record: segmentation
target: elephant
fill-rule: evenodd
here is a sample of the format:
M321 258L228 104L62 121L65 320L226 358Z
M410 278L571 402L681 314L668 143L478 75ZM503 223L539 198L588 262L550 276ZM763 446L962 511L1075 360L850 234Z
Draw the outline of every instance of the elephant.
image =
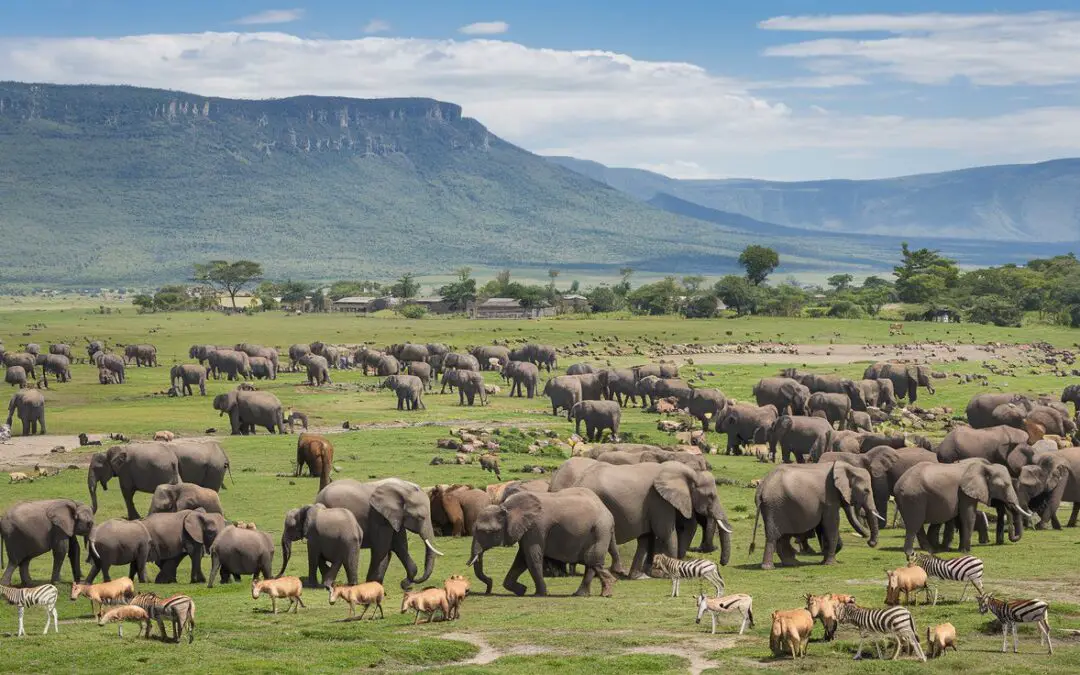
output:
M21 388L25 388L27 385L27 377L26 370L20 366L11 366L6 368L5 377L5 383Z
M86 348L87 353L87 357L92 359L96 353L105 351L105 346L103 342L98 340L89 341Z
M716 428L721 433L727 434L727 445L726 454L742 455L742 446L746 444L763 444L767 442L769 431L778 416L778 411L774 405L757 406L740 403L729 405L726 409Z
M896 405L895 389L891 380L887 379L862 379L855 383L858 387L864 403L867 407L875 407L890 413Z
M329 374L329 364L326 358L317 354L308 354L301 358L300 364L305 367L307 375L307 384L311 386L319 386L332 383Z
M481 371L479 359L471 354L453 353L449 353L443 356L442 365L444 370L456 369L458 370Z
M557 416L559 409L565 409L568 413L576 403L582 400L581 381L578 376L555 376L547 381L542 393L551 400L552 414Z
M778 466L762 479L755 494L756 515L750 550L753 554L758 520L764 520L765 546L761 569L774 569L773 556L778 553L783 565L793 565L797 561L789 539L818 529L821 541L824 565L835 563L839 542L840 510L843 509L849 523L861 538L867 535L856 515L856 511L869 513L869 541L876 544L878 536L877 520L882 518L875 509L871 477L865 469L839 462L827 464Z
M120 380L117 374L114 372L105 368L98 368L98 378L99 384L107 385L114 384L120 384Z
M995 417L994 413L1001 405L1012 404L1019 405L1025 413L1034 406L1034 402L1024 395L1012 393L988 393L974 396L969 402L965 410L967 420L970 426L977 429L1001 425L1006 423ZM1023 424L1014 424L1013 426L1021 427Z
M431 391L432 387L431 383L432 377L432 367L428 362L416 361L412 361L407 364L406 369L406 373L411 376L418 377L421 381L425 391Z
M441 343L427 343L426 345L429 355L429 360L431 356L444 356L450 352L452 348L445 344Z
M789 464L794 453L796 463L804 463L807 457L814 460L832 447L833 428L828 420L814 417L795 417L788 415L780 415L770 428L767 437L769 445L769 458L775 462L777 444L781 446L783 462Z
M695 471L680 463L674 462L614 465L583 457L575 457L564 462L553 474L550 488L553 492L572 487L585 487L595 492L615 518L616 544L636 540L637 547L630 571L630 578L640 578L650 565L654 546L660 552L673 557L677 557L679 517L690 520L702 515L716 522L721 531L721 563L726 565L731 553L731 529L716 491L715 479L711 473ZM614 558L614 571L620 573L624 570L620 559Z
M471 371L454 369L444 372L442 382L444 392L446 386L457 387L459 395L459 405L466 405L473 406L477 397L479 397L481 405L486 405L488 401L483 376L479 371Z
M281 541L283 560L278 576L282 576L288 566L294 541L305 539L307 544L308 566L308 584L313 587L320 586L319 576L321 572L321 585L328 588L333 585L341 568L344 568L349 585L356 585L359 553L363 539L363 532L352 512L345 508L329 508L322 504L316 503L292 509L286 513Z
M1002 425L981 429L975 429L968 427L958 427L949 432L935 450L941 463L951 463L970 458L982 458L997 464L1006 465L1008 456L1018 445L1027 444L1029 437L1028 432L1008 426Z
M594 445L585 456L603 462L616 465L639 464L645 462L659 463L671 461L681 463L696 471L709 471L709 466L702 455L686 452L666 450L657 446L637 444L611 443Z
M189 358L196 359L200 365L204 365L209 362L210 356L211 353L219 349L216 345L202 344L200 345L191 345L189 349Z
M110 354L102 351L103 352L96 352L93 357L94 363L99 369L103 369L112 372L116 378L116 383L121 384L125 383L126 379L126 366L122 358L114 354Z
M603 597L610 597L615 579L604 567L605 556L610 552L615 559L618 553L615 541L615 519L598 496L586 488L566 488L557 492L543 493L520 492L507 498L499 505L489 505L480 514L474 526L471 557L468 564L474 568L475 575L486 587L485 593L491 594L493 580L484 573L483 557L485 552L493 547L518 545L518 552L503 582L504 588L521 597L527 588L517 580L527 569L532 576L537 597L548 595L543 573L545 559L568 564L582 564L586 567L581 583L574 596L590 595L593 578L598 576L601 581Z
M652 376L662 379L673 379L679 377L679 366L676 364L645 364L641 365L633 366L632 369L639 380L645 377Z
M565 374L572 375L596 373L598 371L591 364L585 363L576 363L568 367Z
M853 430L859 431L874 432L873 420L869 413L865 412L853 410L849 412L847 420L847 426Z
M507 347L499 346L479 346L470 350L470 353L477 361L481 370L492 370L493 368L491 359L495 359L501 369L510 359L510 351Z
M7 367L18 366L22 367L32 380L37 380L37 368L36 355L24 352L8 352L3 355L3 364Z
M396 358L390 355L381 355L375 360L374 369L376 375L384 377L399 374L402 370L400 363Z
M309 349L312 354L320 356L326 359L331 368L338 368L339 360L342 351L330 345L327 345L320 341L316 341L309 344Z
M693 388L687 404L689 414L701 422L703 431L709 432L710 420L716 420L715 425L719 424L728 405L727 397L719 390L712 388Z
M440 378L444 370L444 359L446 355L442 354L432 354L429 358L427 364L429 365L432 377L436 382Z
M513 350L509 356L511 360L530 362L539 367L545 368L550 373L553 369L558 367L557 351L553 346L531 343L527 343L517 350Z
M296 468L293 477L299 477L303 467L307 466L311 476L318 476L320 480L320 489L324 488L331 483L330 475L333 468L334 447L328 438L320 434L308 433L304 432L299 435L297 443Z
M69 358L63 355L53 354L40 354L43 379L47 379L48 374L52 374L57 382L65 383L71 381L71 363Z
M775 406L779 414L784 415L790 414L799 415L807 415L809 401L811 393L807 387L793 379L781 377L767 377L760 380L753 388L753 394L758 406L771 405Z
M392 390L397 396L397 410L412 410L427 409L423 401L424 383L420 378L412 375L391 375L384 380L379 388Z
M437 534L456 537L473 534L473 525L481 510L492 503L486 491L463 485L437 485L429 491L430 508L432 523Z
M261 575L265 579L272 578L272 566L275 549L272 539L266 531L227 525L215 538L210 546L211 568L207 581L207 587L212 588L215 584L215 579L220 577L221 583L229 583L232 579L239 580L242 575L252 574L255 580Z
M91 509L84 504L68 499L49 499L17 503L9 508L0 520L0 566L3 566L2 553L6 550L7 562L0 584L9 586L15 569L19 568L21 584L26 588L34 584L30 572L31 559L52 551L53 561L50 583L56 584L59 580L65 554L69 560L73 581L81 582L80 552L78 536L87 537L94 525L94 515Z
M572 406L568 414L568 419L575 421L575 433L580 434L583 419L586 425L586 438L591 442L600 442L605 429L610 430L612 439L617 442L622 409L616 401L603 401L587 400L580 401Z
M290 363L290 371L296 372L299 364L304 356L311 353L309 345L305 344L294 344L289 347L288 352Z
M202 558L226 524L220 513L207 513L202 510L185 509L174 512L153 513L140 521L145 527L153 541L159 571L154 580L155 584L177 583L177 568L186 556L191 563L190 583L204 583L206 579L202 569Z
M695 390L685 381L678 379L662 379L654 384L654 393L657 398L671 398L675 399L675 404L678 409L687 409Z
M252 377L255 379L262 379L275 380L277 373L276 367L274 363L266 357L258 356L249 356L249 361Z
M128 449L148 445L155 445L168 451L176 456L181 480L215 491L222 489L226 473L231 474L230 460L218 442L214 441L195 441L175 440L167 443L135 443L128 445Z
M146 366L150 367L158 365L157 358L157 350L155 346L147 344L125 345L124 359L126 363L134 362L139 367Z
M118 478L130 521L138 519L139 515L134 506L133 499L135 492L153 493L159 485L181 483L177 457L171 450L164 448L162 444L146 444L132 447L113 446L105 452L96 453L91 457L87 481L94 514L98 511L97 488L99 482L103 490L107 490L109 480L114 476Z
M269 362L272 366L275 376L269 379L276 379L276 374L279 369L279 355L277 349L254 344L244 343L239 343L233 349L246 353L251 358L262 358Z
M235 390L215 396L212 407L223 415L228 413L231 421L232 435L239 435L248 431L254 433L254 426L264 427L271 433L285 434L281 401L276 396L268 392Z
M129 577L137 577L140 583L146 583L146 563L157 558L154 541L143 522L136 520L112 519L94 526L88 537L88 542L90 568L86 580L86 584L92 584L98 572L101 572L106 582L111 581L110 568L114 565L130 564Z
M1073 384L1067 386L1064 388L1059 401L1064 405L1071 402L1074 406L1074 416L1080 415L1080 384Z
M52 354L65 356L70 362L73 358L70 345L62 343L52 343L49 346L48 354Z
M25 350L26 352L34 355L35 357L40 354L40 345L36 343L27 343L25 346Z
M897 508L904 521L906 532L904 550L909 557L913 554L916 537L924 550L931 550L931 543L923 529L924 525L948 523L959 517L960 551L970 552L971 538L975 525L977 507L980 502L1007 510L1013 514L1014 526L1009 540L1016 542L1022 535L1022 518L1032 516L1020 506L1007 467L976 458L946 464L918 463L907 470L894 486L894 494ZM999 525L1004 523L999 515Z
M916 403L919 387L925 387L930 395L936 394L932 384L929 367L922 365L908 365L884 362L878 362L870 366L864 371L863 379L887 379L892 381L895 398L907 398L910 403Z
M792 369L785 371L785 375L799 382L808 388L811 393L842 394L848 396L851 410L865 411L868 403L863 396L861 385L841 376L832 374L800 373Z
M19 389L12 396L9 402L6 424L11 427L16 412L22 424L22 436L37 434L45 435L47 433L45 419L45 396L39 389Z
M1025 446L1019 446L1009 457L1010 469L1015 469L1020 455L1024 456L1024 465L1019 467L1019 477L1017 489L1018 498L1023 506L1037 512L1040 516L1039 529L1044 529L1048 523L1055 529L1062 528L1056 513L1062 502L1066 501L1074 504L1067 527L1075 527L1080 510L1080 448L1074 447L1050 451L1035 451Z
M512 361L505 366L502 371L503 376L512 383L509 394L512 398L515 394L519 397L525 396L530 399L535 397L540 376L538 367L533 363Z
M557 378L566 377L572 377L579 381L581 389L581 400L588 400L599 401L604 399L604 387L598 374L582 374L571 376L556 376Z
M174 484L162 484L155 489L152 496L149 510L150 514L192 510L200 508L209 513L223 513L219 497L216 491L191 483L181 482Z
M812 415L819 412L823 413L830 425L837 424L840 430L846 430L849 416L852 411L851 402L846 394L816 392L812 394L809 400L808 408Z
M347 508L353 513L364 534L363 547L371 550L372 556L366 580L383 582L391 553L395 553L406 569L406 578L402 583L403 588L426 581L432 573L436 556L442 555L432 544L435 536L430 513L430 503L428 497L418 485L396 478L390 478L364 483L349 479L337 480L319 492L314 501L330 507ZM418 577L416 566L409 554L407 532L417 533L425 543L426 550L424 572Z
M661 389L664 380L656 376L648 375L637 380L636 387L637 394L641 399L641 405L642 409L655 406L658 400L662 398Z
M170 370L170 380L171 386L177 390L179 394L189 396L193 395L193 386L197 385L201 396L206 396L206 387L207 373L206 368L201 365L191 364L179 364L173 366Z
M251 375L250 358L246 353L229 349L217 349L206 353L210 373L216 381L223 373L230 382L239 379L248 380Z
M413 362L426 362L430 355L430 353L426 345L422 344L405 343L391 345L384 351L393 356L399 361L404 363Z
M992 410L991 416L996 425L1005 425L1020 429L1026 429L1029 423L1038 424L1041 428L1043 434L1050 434L1065 438L1071 438L1076 431L1076 425L1074 421L1055 408L1044 405L1036 405L1031 403L1029 408L1022 403L1003 403Z
M638 381L632 369L605 369L594 373L591 371L571 374L595 374L599 377L603 391L603 395L605 399L617 401L621 407L629 403L636 406L638 393Z

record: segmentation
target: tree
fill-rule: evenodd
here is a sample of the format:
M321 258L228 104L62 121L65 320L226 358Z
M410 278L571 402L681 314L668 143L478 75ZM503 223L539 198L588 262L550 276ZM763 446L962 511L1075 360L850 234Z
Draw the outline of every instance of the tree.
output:
M382 291L381 285L377 282L364 280L360 281L340 280L332 283L330 286L328 295L333 300L339 300L346 297L360 297L380 294ZM283 294L283 299L286 299Z
M755 286L760 286L779 265L779 257L776 251L770 248L757 245L750 245L745 248L738 259L739 263L746 271L746 278Z
M622 267L619 272L621 277L621 281L613 287L613 291L620 296L624 298L629 295L631 288L630 279L635 270L631 267Z
M618 310L623 307L623 298L619 295L610 287L606 285L601 285L587 291L585 295L591 307L593 312L610 312Z
M552 288L554 288L556 278L560 275L560 270L552 268L548 270L548 275L550 280L548 285Z
M305 283L297 281L288 280L278 285L277 289L277 293L283 302L293 303L298 302L303 302L312 291L311 287ZM335 297L333 291L334 285L331 285L331 299L339 299L345 297L349 297L349 293Z
M1020 326L1023 318L1023 311L1013 302L1005 298L993 296L983 296L975 299L968 313L968 320L975 323L991 324L1004 327L1009 326Z
M701 275L690 275L682 277L682 284L686 290L688 295L696 295L699 291L701 286L705 281L705 277Z
M735 275L725 275L714 286L715 293L724 303L728 307L735 310L739 316L751 314L755 311L758 294L756 288L750 284L746 278Z
M233 262L217 260L207 263L194 265L194 280L208 285L229 295L233 309L236 310L236 296L247 286L259 280L263 273L262 267L259 263L243 260Z
M799 315L809 299L807 293L797 286L792 284L782 284L774 288L761 290L768 292L759 304L761 312L766 315L775 316L794 317Z
M627 299L632 309L637 312L652 315L663 315L676 313L679 308L679 299L682 294L682 289L673 276L669 276L658 282L641 286L630 293Z
M897 278L896 287L899 299L904 302L915 303L926 303L938 300L946 290L955 287L959 279L959 270L955 261L941 256L939 252L924 248L912 251L906 242L902 242L902 260L900 265L894 267L894 274Z
M569 294L578 294L580 291L580 282L577 280L573 280L569 288Z
M472 268L462 267L457 270L458 280L439 288L438 292L444 301L448 303L452 310L464 310L468 304L476 299L477 293L476 280L470 277Z
M190 297L185 286L173 285L163 287L156 292L153 298L153 306L155 311L177 311L185 309L190 306Z
M507 294L507 289L511 282L511 272L507 268L496 273L494 281L497 295L502 296Z
M686 301L682 308L683 315L688 318L712 318L717 316L717 296L713 293L702 293L693 296Z
M845 273L830 276L827 280L827 284L835 290L835 291L840 292L847 290L850 286L854 279L853 275Z
M132 304L137 307L139 312L153 311L154 305L153 297L147 294L138 294L132 299Z
M406 272L391 286L390 291L393 296L400 299L407 300L417 296L420 289L420 284L415 279L415 274L411 272Z

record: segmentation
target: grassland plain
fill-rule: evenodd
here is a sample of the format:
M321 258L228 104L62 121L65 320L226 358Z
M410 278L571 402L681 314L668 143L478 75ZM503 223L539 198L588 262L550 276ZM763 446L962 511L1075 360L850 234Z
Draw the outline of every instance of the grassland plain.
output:
M959 588L944 586L945 603L912 609L919 629L948 620L958 627L961 651L929 664L852 662L858 635L843 629L834 643L820 643L818 627L806 661L773 660L766 645L771 610L800 606L804 592L850 592L872 607L882 604L884 569L903 565L900 532L885 529L878 549L869 549L848 530L837 566L821 567L809 555L799 567L763 572L747 551L753 525L753 481L771 468L748 457L709 457L735 531L733 560L723 571L729 591L754 595L756 627L739 638L730 622L715 637L693 622L695 584L683 584L683 598L670 599L668 581L617 582L614 598L569 598L577 579L551 579L551 598L511 597L497 585L493 596L470 596L458 622L411 626L411 616L397 614L403 570L395 560L387 573L387 619L345 623L346 608L327 605L325 592L305 590L309 607L296 615L271 615L267 600L252 601L247 582L209 589L185 584L148 588L162 594L188 592L198 604L196 643L175 645L126 637L94 625L86 602L60 601L61 634L40 636L41 611L28 610L29 637L15 639L15 610L0 607L0 672L109 672L157 669L178 672L336 672L359 669L469 673L515 672L620 673L807 671L858 672L1080 673L1080 581L1075 562L1080 531L1028 532L1018 544L975 548L987 564L987 588L1012 597L1037 596L1049 600L1056 653L1047 657L1033 630L1021 629L1021 655L1000 654L1000 632L970 599L958 605ZM657 343L780 341L796 343L895 343L923 339L984 343L1046 341L1066 348L1079 340L1080 332L1044 327L1001 329L978 326L908 325L909 336L888 336L888 324L874 321L605 319L520 322L268 315L227 317L214 314L100 315L83 308L22 310L0 305L0 336L10 350L26 342L67 341L80 350L86 339L103 338L114 344L144 340L158 345L162 368L130 368L128 385L100 386L90 365L75 365L74 382L49 389L48 420L51 434L123 432L139 438L165 427L188 437L228 425L211 410L209 398L172 399L156 394L167 388L167 365L185 360L189 344L253 341L280 346L319 339L331 342L445 341L458 346L524 338L555 344L569 353L595 352L596 358L562 356L563 367L577 360L623 364L642 361ZM369 391L378 379L334 371L334 385L317 390L301 385L301 374L283 373L277 381L257 384L310 416L316 426L369 425L333 436L341 476L364 480L394 475L428 485L457 482L483 485L496 480L473 465L430 465L436 441L452 427L472 425L536 428L571 432L565 418L552 418L545 399L509 399L503 392L484 408L460 408L455 396L428 395L428 411L399 413L389 393ZM227 517L254 521L277 541L286 509L310 502L318 488L314 478L289 478L296 439L286 436L230 437L218 434L232 461L235 481L221 494ZM1057 393L1068 380L1016 367L1016 376L991 376L986 387L945 379L927 402L961 409L973 393L1000 390ZM0 487L0 509L22 500L64 496L87 500L85 471L69 468L56 477ZM776 365L696 365L714 374L704 382L745 400L757 379L778 369ZM469 539L441 538L434 581L465 569ZM669 444L672 438L656 430L657 415L627 409L623 430L636 439ZM558 466L562 457L503 453L503 479L526 477L524 465ZM122 515L122 500L115 487L102 497L98 521ZM509 564L515 549L499 549L488 555L488 566L497 582ZM980 362L953 362L940 367L947 371L987 373ZM864 363L814 367L857 376ZM300 541L288 573L303 574L305 555ZM48 575L48 561L40 557L32 567L38 580ZM84 464L84 452L57 455L62 463ZM227 382L210 382L208 395L231 388ZM149 496L140 494L136 504L145 512Z

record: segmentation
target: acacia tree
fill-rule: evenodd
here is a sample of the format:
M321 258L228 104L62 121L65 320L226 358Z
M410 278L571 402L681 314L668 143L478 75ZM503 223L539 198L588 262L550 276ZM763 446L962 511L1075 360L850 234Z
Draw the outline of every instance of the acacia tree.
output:
M415 274L407 271L390 289L393 295L403 300L408 300L417 296L420 289L420 283L415 280Z
M739 263L746 271L746 276L750 283L756 286L760 286L779 264L779 257L776 251L770 248L758 245L750 245L745 248L738 259Z
M468 303L476 299L477 295L476 279L471 278L471 267L462 267L456 271L458 280L439 288L438 292L442 299L448 303L453 310L464 310Z
M194 265L194 281L208 285L229 295L233 309L237 309L235 298L243 289L261 279L263 272L261 264L246 260L241 260L233 262L218 260L203 264L198 263Z

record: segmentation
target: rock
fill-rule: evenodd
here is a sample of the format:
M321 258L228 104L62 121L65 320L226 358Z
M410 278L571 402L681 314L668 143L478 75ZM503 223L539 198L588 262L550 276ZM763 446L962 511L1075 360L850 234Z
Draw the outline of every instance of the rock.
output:
M549 438L553 439L558 438L558 432L554 430L549 429L544 431L544 435Z
M452 438L437 439L437 448L444 449L455 450L460 449L462 444L458 439Z
M670 420L660 420L657 424L657 429L662 432L673 433L679 431L681 427L678 422Z
M531 473L537 474L541 474L545 473L545 471L544 467L537 466L533 466L531 469Z
M51 449L50 452L53 453L65 453L68 451L67 450L64 446L60 445L61 446L56 446Z
M441 465L445 463L444 457L436 456L432 458L429 464L432 465Z
M471 443L463 443L459 448L461 452L468 453L472 453L477 451L478 445Z

